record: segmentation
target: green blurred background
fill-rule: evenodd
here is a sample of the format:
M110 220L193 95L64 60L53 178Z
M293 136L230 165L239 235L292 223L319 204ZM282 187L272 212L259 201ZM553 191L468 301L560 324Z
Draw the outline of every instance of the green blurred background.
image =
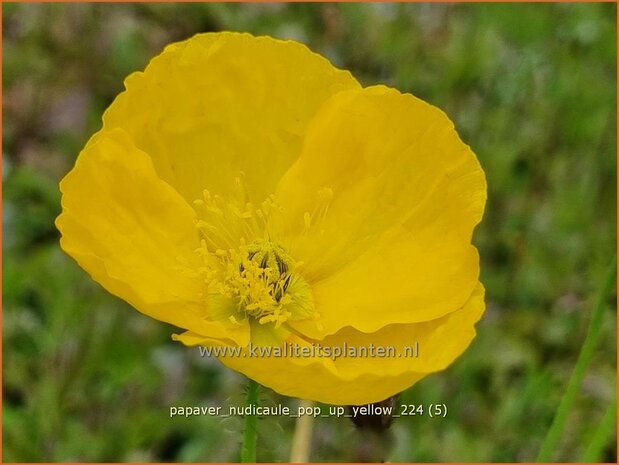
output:
M300 40L353 74L365 85L384 83L414 94L444 109L454 120L462 138L474 148L486 172L490 191L485 217L474 237L480 251L488 308L472 347L445 372L429 377L403 394L404 403L447 403L450 412L446 419L423 417L399 418L392 427L394 444L389 461L534 461L556 410L580 350L595 301L616 248L616 4L15 4L3 3L3 461L238 461L241 418L168 418L171 405L237 405L243 402L244 378L170 340L174 328L144 317L94 283L58 246L59 234L52 223L59 212L58 181L72 166L81 147L99 126L102 112L123 88L123 77L142 67L167 44L202 31L235 30ZM598 460L616 462L615 425L600 437L595 432L616 395L616 320L614 291L606 300L603 334L553 458L560 461L578 461L594 441ZM311 454L312 461L353 461L357 433L347 419L317 419ZM260 419L258 461L287 461L295 422L288 418ZM260 394L265 405L297 403L265 389Z

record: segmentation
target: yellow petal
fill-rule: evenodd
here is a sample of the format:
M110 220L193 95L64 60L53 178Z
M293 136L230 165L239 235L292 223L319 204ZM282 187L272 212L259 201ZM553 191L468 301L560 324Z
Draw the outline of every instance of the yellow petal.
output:
M136 146L151 156L158 174L171 185L189 202L201 198L203 189L228 197L233 194L235 178L243 171L251 201L259 202L273 192L278 180L298 155L308 121L327 98L340 90L360 87L349 72L336 69L328 61L297 42L227 32L200 34L188 40L168 46L162 54L152 60L144 72L134 73L125 80L126 91L119 95L104 115L104 128L122 127L129 133Z
M324 332L313 322L293 322L292 327L312 338L321 338L348 325L365 332L373 332L388 324L421 322L438 318L461 307L470 296L478 280L479 268L477 250L470 245L473 228L480 220L487 196L484 173L470 148L461 141L447 116L440 110L414 97L382 86L342 92L329 99L310 124L301 156L283 177L276 194L284 212L271 226L278 235L287 238L290 254L304 263L303 275L310 283Z
M360 370L374 372L392 376L407 371L422 373L430 373L446 369L469 345L476 334L474 326L484 313L485 307L484 297L485 291L482 285L478 283L473 293L463 307L440 318L420 323L402 324L390 324L373 333L363 333L348 326L320 342L326 346L336 346L345 344L356 347L369 346L391 348L375 357L342 358L337 364L339 374L344 377L352 377L358 375ZM392 352L395 356L389 356Z
M250 320L251 336L251 343L256 346L269 346L273 347L278 346L284 342L286 338L290 336L290 332L283 327L276 327L274 323L266 323L262 324L254 319Z
M55 222L62 234L61 247L79 263L91 276L111 293L127 301L141 312L159 320L214 337L229 337L226 329L219 323L208 322L203 298L204 282L190 272L196 267L198 241L194 212L174 189L158 178L148 155L136 148L126 133L119 129L112 131L103 131L94 136L81 153L74 168L61 182L63 212ZM240 343L248 338L248 334L236 337Z
M235 343L232 339L226 339L223 337L218 339L201 335L191 331L186 331L180 334L172 334L172 339L190 347L198 346L211 347L226 347Z
M368 371L354 379L340 378L329 369L327 362L309 363L305 365L293 363L284 358L272 358L259 360L246 358L229 358L220 358L223 364L250 377L262 385L270 388L282 395L336 405L361 405L381 401L405 390L428 375L424 373L405 372L395 375L385 375Z
M241 372L260 383L271 388L280 394L339 405L360 405L383 400L408 388L430 373L445 369L468 347L475 335L474 325L484 312L484 289L479 283L470 299L462 308L436 320L423 323L404 325L390 325L373 334L363 334L349 327L320 342L322 350L328 346L332 352L335 347L343 348L343 344L359 348L373 344L375 351L380 345L388 354L392 346L395 354L405 354L405 347L418 342L419 357L340 357L333 360L327 357L250 357L247 351L241 357L220 357L221 362L233 369ZM294 338L289 341L310 348L310 343Z

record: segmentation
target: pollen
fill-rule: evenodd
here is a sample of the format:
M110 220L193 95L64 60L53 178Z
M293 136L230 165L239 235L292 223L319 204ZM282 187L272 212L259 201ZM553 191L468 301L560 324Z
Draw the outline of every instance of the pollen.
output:
M261 324L273 323L276 329L289 320L305 319L313 315L314 307L309 287L297 270L297 265L290 255L280 246L270 241L259 240L247 245L243 245L236 249L220 252L219 257L219 271L215 272L209 286L210 304L223 304L233 311L228 317L232 321L238 322L247 319L252 319Z
M196 224L201 240L201 246L195 251L206 263L201 269L203 278L208 290L207 306L211 315L216 319L229 321L234 324L241 324L247 320L263 325L270 324L276 329L291 320L300 320L315 317L314 305L309 285L300 274L300 265L280 243L272 238L268 228L268 219L278 211L277 203L272 195L258 206L248 203L242 175L236 179L235 195L230 199L214 196L205 190L202 198L193 202L200 216Z

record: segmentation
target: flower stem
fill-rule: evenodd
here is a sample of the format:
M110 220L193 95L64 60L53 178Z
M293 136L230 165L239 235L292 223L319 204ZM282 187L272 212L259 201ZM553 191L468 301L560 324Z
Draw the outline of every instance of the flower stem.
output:
M616 283L617 271L617 260L615 255L612 262L599 296L591 318L586 336L573 372L569 380L568 385L557 410L554 419L541 448L536 462L547 462L551 460L565 425L568 414L573 405L587 368L594 354L595 348L600 338L607 298L611 294Z
M303 415L298 417L296 424L291 450L290 461L292 463L307 463L309 458L314 416L310 415ZM313 401L301 400L300 407L306 411L313 406Z
M245 415L245 420L243 441L241 453L241 463L256 463L257 430L257 416L253 414ZM252 379L248 379L247 390L247 405L249 406L258 404L259 389L259 384Z

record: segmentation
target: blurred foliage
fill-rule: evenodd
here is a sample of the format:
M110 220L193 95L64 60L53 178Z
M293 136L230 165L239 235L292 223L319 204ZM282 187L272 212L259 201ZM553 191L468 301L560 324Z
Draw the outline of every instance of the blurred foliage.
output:
M54 219L59 212L58 181L71 167L79 150L99 125L102 112L123 87L123 77L145 65L167 43L204 31L236 30L301 40L356 76L365 84L385 83L410 92L444 109L454 120L463 139L473 147L488 175L489 197L485 218L474 236L480 251L488 308L472 347L447 371L430 377L402 394L403 403L447 403L450 412L446 419L423 417L399 418L391 429L395 439L390 461L533 461L553 417L582 344L594 300L616 246L616 4L222 4L19 4L3 3L3 254L3 461L238 461L240 418L168 418L171 405L239 405L243 398L242 377L169 340L172 328L146 318L100 288L59 249ZM593 437L616 392L616 314L614 293L608 304L603 336L554 459L576 461L589 449L602 451L599 460L616 463L615 437ZM317 419L312 450L312 461L354 461L351 449L358 437L347 419ZM260 421L259 461L287 461L294 423L290 418L268 418ZM296 406L296 402L263 389L263 403Z

